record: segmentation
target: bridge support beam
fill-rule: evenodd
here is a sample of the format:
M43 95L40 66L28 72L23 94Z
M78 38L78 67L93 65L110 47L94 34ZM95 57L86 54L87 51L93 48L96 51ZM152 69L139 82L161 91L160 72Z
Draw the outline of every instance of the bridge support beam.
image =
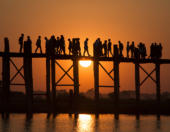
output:
M159 102L161 98L160 89L160 64L156 63L158 64L155 64L156 70L156 97L158 102Z
M24 74L25 80L26 90L26 94L27 110L27 118L32 118L33 114L32 111L33 113L33 84L32 69L32 56L31 58L32 51L32 46L28 44L25 41L24 44Z
M118 49L117 45L114 45L114 92L115 102L117 103L119 100L119 62L118 59L119 61L119 56Z
M79 96L79 68L78 59L75 57L73 60L73 69L74 83L74 94L75 96Z
M55 60L54 55L52 55L51 58L51 71L52 85L52 106L53 112L55 115L56 109L56 75L55 71L56 73Z
M140 101L140 72L139 69L140 71L139 67L139 63L135 63L135 81L136 95L136 101Z
M3 82L2 86L3 84L2 95L2 104L3 106L1 107L5 108L3 110L2 117L7 118L8 118L9 114L8 113L9 102L10 88L10 64L9 49L9 42L8 38L5 38L4 40L5 48L4 47L5 52L4 50L5 55L3 57L2 61L3 65L2 70L3 68L3 73L1 74L3 74L2 78Z
M93 67L94 73L94 83L95 97L95 101L98 102L99 100L99 61L96 59L95 58Z
M49 109L51 105L50 92L50 58L51 57L47 56L46 61L46 90L47 104L47 105ZM49 110L48 112L50 112Z

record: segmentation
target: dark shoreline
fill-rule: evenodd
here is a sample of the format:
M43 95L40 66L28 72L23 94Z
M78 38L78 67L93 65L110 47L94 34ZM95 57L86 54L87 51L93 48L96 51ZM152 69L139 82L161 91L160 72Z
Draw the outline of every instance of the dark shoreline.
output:
M74 114L79 113L98 114L130 114L134 115L138 114L149 115L153 114L160 115L170 115L170 105L166 104L146 104L128 104L110 105L103 105L101 104L97 106L95 105L80 105L72 106L72 108L68 105L62 106L64 105L58 106L56 104L55 110L50 107L46 104L34 104L33 107L32 112L35 113L51 113L59 114L63 113ZM27 113L27 109L26 105L10 105L10 106L2 108L1 106L0 111L0 113L6 112L9 113Z

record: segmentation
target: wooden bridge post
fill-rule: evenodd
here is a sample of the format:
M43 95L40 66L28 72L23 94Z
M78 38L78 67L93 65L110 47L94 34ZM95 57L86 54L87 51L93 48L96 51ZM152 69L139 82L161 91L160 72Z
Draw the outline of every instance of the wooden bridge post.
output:
M26 42L24 42L24 74L25 80L26 90L26 94L27 110L27 118L32 118L33 114L32 116L33 108L33 84L32 69L32 55L31 57L32 51L32 45L31 45Z
M136 101L140 101L140 76L139 63L136 62L135 65L135 81L136 95Z
M114 45L114 92L115 102L117 103L119 99L119 56L118 49L117 45Z
M73 69L74 83L74 94L75 96L79 96L79 68L78 59L75 57L73 60Z
M4 41L5 46L4 51L5 54L4 54L2 62L3 63L3 67L1 68L3 68L2 79L3 83L2 86L3 84L2 95L2 104L3 102L2 106L3 105L2 107L4 107L3 113L5 112L6 112L6 118L8 118L9 114L8 113L9 102L10 94L10 64L9 49L9 42L8 38L5 38ZM3 114L4 116L5 118L5 115Z
M53 112L55 115L56 107L56 74L55 59L55 53L54 50L51 54L51 70L52 84L52 102Z
M94 72L94 83L95 97L95 101L98 102L99 100L99 63L98 59L95 59L94 62L94 67L93 65L94 70L93 68Z
M160 89L160 64L158 63L155 64L156 68L156 97L158 102L159 102L161 98Z
M50 108L51 104L50 93L50 60L49 51L47 51L48 50L49 50L46 46L46 91L47 103L48 108Z

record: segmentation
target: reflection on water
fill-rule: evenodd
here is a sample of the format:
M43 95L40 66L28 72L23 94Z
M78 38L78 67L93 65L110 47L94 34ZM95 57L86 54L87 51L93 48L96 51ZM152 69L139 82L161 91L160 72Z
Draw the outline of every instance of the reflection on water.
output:
M122 132L126 131L127 132L142 132L146 131L153 132L168 132L170 128L170 116L159 116L151 115L147 116L141 115L124 115L102 114L98 115L90 114L60 114L55 116L51 116L44 114L34 114L34 115L33 119L29 120L27 120L25 115L23 114L11 114L9 119L5 119L5 120L0 117L0 132Z
M93 131L93 127L94 129L93 124L94 124L93 121L95 120L93 120L91 115L85 114L80 114L78 120L78 131L83 132L84 132L88 131L86 132Z

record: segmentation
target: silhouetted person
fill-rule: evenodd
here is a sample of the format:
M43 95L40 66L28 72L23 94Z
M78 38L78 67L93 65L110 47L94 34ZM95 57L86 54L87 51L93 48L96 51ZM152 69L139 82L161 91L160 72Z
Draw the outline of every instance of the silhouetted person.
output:
M141 41L138 46L140 57L143 59L145 59L146 55L146 50L145 43L144 45Z
M145 59L147 55L146 47L144 43L143 45L143 51L142 58L144 58Z
M111 49L111 44L112 46L111 39L108 39L108 56L109 58L109 53L110 53L112 57L113 55Z
M129 42L128 40L126 49L127 51L127 58L129 58L129 54L130 48Z
M150 47L150 55L151 59L160 59L162 56L162 46L160 42L159 45L156 43L152 43Z
M133 40L132 43L130 46L131 54L131 58L134 58L134 55L135 45Z
M6 36L4 39L5 46L4 49L5 47L5 52L9 51L9 40Z
M62 53L63 52L65 56L65 40L63 35L61 35L60 40L60 53Z
M154 43L152 43L150 47L150 54L151 60L154 56Z
M77 47L76 47L78 51L78 55L81 56L81 50L80 43L80 39L78 37L77 42Z
M161 43L160 42L158 46L159 50L159 58L163 57L162 56L162 50L163 48Z
M58 36L56 40L55 38L55 46L57 54L60 54L60 38Z
M20 34L22 35L20 36L18 41L19 41L20 48L19 52L22 53L24 41L24 34Z
M135 59L139 59L140 57L139 49L135 47L134 50L134 57Z
M99 51L97 50L99 50L98 47L98 42L97 41L99 40L96 40L93 45L93 52L94 56L98 56Z
M50 54L53 55L55 54L55 44L56 40L54 35L52 35L49 41L49 44Z
M69 55L71 55L73 46L73 44L70 38L68 39L69 43L68 49L69 51Z
M86 40L84 42L84 51L83 56L85 56L86 51L89 57L90 55L88 49L88 38L86 38Z
M81 51L80 46L79 38L73 38L72 42L73 42L72 48L72 52L74 56L76 56L81 55Z
M93 48L94 56L102 56L104 54L102 52L103 46L101 41L99 37L95 42L94 41Z
M123 43L120 41L118 41L119 45L119 54L122 58L123 56Z
M104 56L107 57L107 40L105 40L103 46L104 52Z
M41 41L41 36L39 36L36 42L36 46L35 53L37 53L37 50L40 49L40 53L42 54Z
M48 50L50 50L49 47L49 41L47 37L44 38L45 40L46 54L50 55L49 54L50 51Z
M31 42L30 36L27 36L27 41L25 42L29 45L32 45L32 40Z
M76 41L73 37L72 41L73 45L72 43L72 54L75 55L76 55L76 49L75 49L76 47L75 43L76 45Z

